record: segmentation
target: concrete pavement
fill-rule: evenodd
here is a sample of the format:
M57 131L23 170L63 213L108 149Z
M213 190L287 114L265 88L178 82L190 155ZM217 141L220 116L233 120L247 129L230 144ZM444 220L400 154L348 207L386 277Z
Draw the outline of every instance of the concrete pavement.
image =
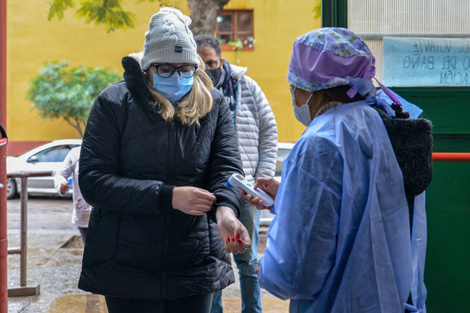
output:
M40 292L39 296L17 297L9 297L8 313L31 313L36 312L59 313L69 312L84 313L107 313L104 297L82 291L77 288L77 283L80 271L83 247L78 231L71 223L72 205L71 199L44 197L30 197L28 201L28 225L27 286L39 286ZM19 246L20 238L20 199L8 200L7 207L8 231L9 248ZM237 273L237 282L226 288L223 293L224 313L240 312L241 302ZM274 297L262 289L262 301L263 311L271 313L288 312L288 301L283 301ZM8 255L8 288L18 287L20 282L20 267L19 255ZM266 235L266 229L261 229L261 243L258 250L261 256L264 251Z

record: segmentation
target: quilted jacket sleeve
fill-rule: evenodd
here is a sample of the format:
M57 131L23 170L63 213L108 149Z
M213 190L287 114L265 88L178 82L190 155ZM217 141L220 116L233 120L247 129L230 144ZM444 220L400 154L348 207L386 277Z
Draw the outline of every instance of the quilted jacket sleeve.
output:
M217 124L214 137L212 144L211 163L211 169L209 181L209 190L213 192L217 196L216 206L227 206L233 209L238 218L240 215L244 201L243 197L239 194L239 189L231 189L226 186L227 181L233 173L243 174L242 166L237 144L232 116L228 103L225 102L221 93L213 88L212 93L214 101L214 106L218 106L218 113Z
M258 110L259 124L259 144L258 148L259 152L259 163L255 175L255 179L261 177L273 177L275 173L277 154L277 147L278 135L277 124L273 112L265 95L258 84L253 79L252 82L251 87Z

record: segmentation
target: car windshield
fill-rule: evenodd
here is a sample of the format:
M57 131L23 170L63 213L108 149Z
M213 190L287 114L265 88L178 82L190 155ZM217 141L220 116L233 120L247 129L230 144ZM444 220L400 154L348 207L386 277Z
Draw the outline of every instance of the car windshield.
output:
M62 162L69 151L73 148L80 145L74 144L64 144L62 145L54 146L40 151L30 156L31 157L35 156L35 158L42 162ZM14 156L16 157L20 157L31 153L31 150L24 152Z
M34 157L37 161L42 162L62 162L65 158L68 153L71 149L71 146L66 145L68 146L62 146L52 147L50 148L35 154L31 157Z

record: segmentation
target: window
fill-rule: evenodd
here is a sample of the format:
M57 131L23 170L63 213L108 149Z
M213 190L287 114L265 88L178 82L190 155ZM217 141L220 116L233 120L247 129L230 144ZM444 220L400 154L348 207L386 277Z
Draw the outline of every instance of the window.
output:
M216 33L220 41L223 50L225 50L223 46L229 45L230 50L233 50L229 43L237 42L239 38L243 46L242 50L250 50L254 48L253 17L253 10L223 10L217 18Z
M376 57L376 77L389 87L422 87L435 86L439 87L452 86L470 86L465 78L468 56L465 51L470 33L470 21L467 16L470 9L470 1L422 0L408 1L388 0L384 1L368 0L347 0L347 27L363 39ZM412 48L415 42L418 48L424 47L415 52ZM453 48L448 53L444 53L445 49L450 49ZM442 46L442 51L433 50ZM444 63L448 60L456 61L456 64L451 62ZM397 49L399 53L395 53L391 48ZM398 77L395 71L401 71ZM429 59L433 63L426 63ZM401 38L405 39L402 45ZM421 63L415 63L419 59Z

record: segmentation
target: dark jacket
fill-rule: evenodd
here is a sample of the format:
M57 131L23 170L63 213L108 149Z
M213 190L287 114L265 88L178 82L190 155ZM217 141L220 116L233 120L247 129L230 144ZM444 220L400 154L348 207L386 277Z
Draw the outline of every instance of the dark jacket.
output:
M125 80L108 87L98 96L92 108L84 135L80 160L79 183L84 199L94 207L91 215L79 284L80 289L109 296L152 299L171 299L217 291L234 282L229 256L224 250L214 217L214 212L200 216L188 215L172 208L172 194L174 186L196 186L214 193L217 199L214 209L221 205L230 206L238 217L244 200L237 192L226 187L226 182L232 173L243 173L240 160L231 113L220 92L212 90L213 108L200 122L200 126L183 126L180 122L166 123L157 112L158 108L151 105L153 101L137 61L126 56L123 60Z

